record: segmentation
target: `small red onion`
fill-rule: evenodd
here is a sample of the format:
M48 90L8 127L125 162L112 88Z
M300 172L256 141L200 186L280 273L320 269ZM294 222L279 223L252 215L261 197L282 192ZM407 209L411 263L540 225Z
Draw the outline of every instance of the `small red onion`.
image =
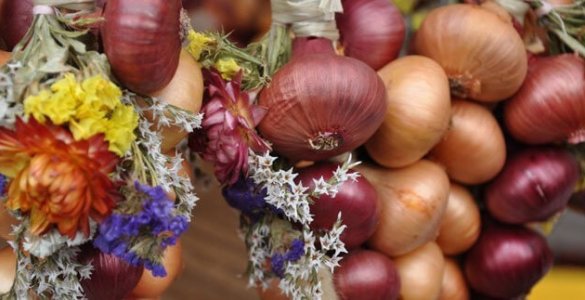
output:
M546 240L539 234L522 226L496 224L492 223L485 228L478 241L470 251L465 262L465 273L471 287L483 294L492 297L509 299L526 295L537 282L546 274L553 264L553 255L547 244Z
M386 91L383 83L375 71L362 62L351 58L327 54L318 54L299 57L292 60L280 69L274 76L269 86L264 89L260 96L260 105L267 107L269 111L259 126L260 133L272 143L276 152L292 160L323 160L357 148L371 137L383 121L386 110Z
M90 279L85 279L81 281L85 296L90 300L94 299L98 300L103 299L122 300L134 289L142 275L143 271L143 267L132 266L116 256L103 253L89 244L82 246L82 251L77 258L79 262L85 264L91 263L93 267Z
M366 298L370 300L389 300L398 299L401 285L399 275L393 262L386 256L377 252L369 250L358 250L349 254L341 261L340 266L334 273L334 281L339 298L343 300L357 300Z
M333 42L327 38L311 37L298 37L293 40L292 47L292 54L293 58L300 57L306 55L311 55L319 53L328 54L335 54L333 47Z
M582 58L570 53L551 57L536 57L532 59L527 76L519 92L506 104L505 115L505 122L512 135L520 141L531 144L542 144L566 141L576 144L585 141L585 89L585 63Z
M575 187L580 175L579 165L575 157L566 150L551 148L533 148L520 152L507 163L504 169L487 188L485 199L489 213L502 222L518 224L537 221L545 221L556 213L565 208Z
M29 29L32 23L33 17L32 11L33 7L33 0L4 0L2 4L0 19L0 35L6 44L7 50L11 51L25 35Z
M313 230L330 230L337 219L339 212L341 212L342 221L347 227L341 236L341 240L345 243L346 248L350 249L361 245L373 234L379 221L378 204L378 197L375 189L365 177L360 176L357 181L348 180L341 185L338 192L334 198L330 196L322 195L318 199L314 199L314 203L310 207L311 213L314 214L314 220L310 225ZM327 181L332 175L339 165L332 163L320 163L300 170L299 175L296 179L301 182L304 186L310 187L314 187L313 179L318 180L321 176Z
M345 55L358 59L364 62L374 69L377 70L396 58L400 51L405 38L405 25L401 15L397 8L389 0L346 0L342 2L344 11L343 14L338 14L336 17L337 24L340 31L342 44L343 44Z
M150 94L166 86L171 80L177 70L181 48L180 31L180 18L181 0L108 0L104 13L105 20L101 32L105 52L111 65L114 75L126 86L135 92L142 94Z

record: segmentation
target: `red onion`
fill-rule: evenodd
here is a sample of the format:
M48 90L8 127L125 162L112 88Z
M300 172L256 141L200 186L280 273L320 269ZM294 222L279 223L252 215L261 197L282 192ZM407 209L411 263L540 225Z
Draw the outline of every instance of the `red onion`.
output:
M316 199L310 207L311 213L314 214L314 220L310 225L313 230L329 230L336 221L339 213L341 211L343 224L348 226L341 236L341 240L345 243L346 248L353 248L359 246L363 243L372 235L375 230L379 220L378 207L378 197L375 189L365 177L360 176L356 182L349 180L343 183L335 197L323 195ZM301 182L304 186L314 187L313 179L318 180L321 176L327 181L332 175L339 165L332 163L320 163L300 170L297 180Z
M260 105L267 107L269 111L259 126L260 132L272 143L276 152L292 160L320 160L332 157L356 148L370 138L382 122L386 111L386 91L383 83L374 70L356 59L328 54L317 54L299 57L292 60L280 69L274 76L270 85L264 89L260 96Z
M293 40L292 45L292 52L293 58L301 57L305 55L311 55L319 53L328 54L335 54L335 50L333 48L333 42L327 38L311 37L298 37Z
M181 0L109 0L105 8L104 15L105 21L102 28L102 36L105 52L110 62L114 75L126 86L137 93L149 94L166 86L172 78L178 66L181 44L179 33L180 29L179 19L181 7Z
M585 141L585 89L585 63L582 58L570 53L551 57L535 57L531 62L527 77L518 93L506 104L505 121L508 128L514 137L523 142L533 144L541 144L566 141L576 144Z
M344 14L338 14L336 18L337 23L341 36L341 41L344 47L345 55L358 59L364 62L374 69L377 70L396 58L400 52L405 36L405 25L401 15L397 8L389 0L345 0L343 3Z
M503 222L519 224L536 221L545 221L556 213L565 208L580 176L579 164L574 156L565 150L552 148L532 148L519 153L508 162L503 170L487 189L485 198L488 210L495 218Z
M12 50L24 36L32 24L33 16L32 12L33 6L33 0L4 0L2 4L0 19L0 35L6 44L8 50Z
M137 284L143 272L143 267L132 266L116 256L103 253L89 244L82 246L82 251L77 258L79 262L85 264L91 263L93 267L90 279L85 279L81 281L82 286L86 297L91 300L108 299L124 299L133 289Z
M537 282L546 274L553 264L553 256L545 239L539 234L522 226L491 224L485 228L478 241L470 251L465 262L465 273L471 287L481 293L492 297L509 299L526 295Z
M358 250L349 254L341 261L340 266L334 273L334 282L337 289L337 293L342 300L357 300L366 298L370 300L387 300L398 299L401 285L399 275L393 262L387 257L377 252L368 250Z

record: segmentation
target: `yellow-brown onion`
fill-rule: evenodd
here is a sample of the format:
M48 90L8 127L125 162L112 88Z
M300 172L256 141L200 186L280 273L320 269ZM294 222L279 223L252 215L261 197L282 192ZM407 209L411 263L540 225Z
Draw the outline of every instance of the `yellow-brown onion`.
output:
M0 239L8 240L12 239L12 226L17 224L17 220L11 216L6 208L4 203L0 203Z
M528 75L520 91L505 105L505 122L511 134L520 141L531 144L542 144L567 141L574 144L585 142L585 63L583 59L570 53L551 57L539 57L531 60Z
M400 277L401 283L400 300L425 300L436 299L440 296L445 265L443 253L435 243L429 243L406 255L396 258L394 261Z
M437 299L442 300L468 300L470 297L469 292L463 272L458 263L454 259L450 258L446 258L441 291L440 297Z
M178 65L181 47L179 18L180 20L181 0L108 0L103 15L105 19L101 29L104 50L107 56L114 74L124 85L133 91L142 94L149 94L162 88L168 84L174 75Z
M422 160L408 167L394 170L371 166L362 166L357 168L360 173L370 181L377 191L380 202L380 222L374 234L369 241L369 245L374 249L392 257L403 255L433 240L437 237L439 226L446 208L449 190L449 180L440 166L429 161Z
M454 100L452 104L452 115L450 127L439 144L434 147L429 154L429 158L444 166L449 177L459 182L467 184L476 184L483 183L495 177L504 166L506 157L506 147L503 133L494 116L485 108L480 105L466 101Z
M450 80L452 95L462 98L469 98L480 101L491 102L503 100L513 95L520 87L526 75L527 69L527 57L523 41L510 22L505 21L497 15L479 6L467 4L455 4L438 8L430 12L423 22L415 37L415 49L416 53L429 57L438 62L445 70Z
M479 209L475 202L471 193L465 187L455 183L451 183L449 198L446 210L439 229L439 233L436 242L443 252L447 255L457 255L469 249L475 242L479 236L481 227L481 220Z
M10 291L11 288L15 279L16 271L16 255L11 247L7 247L0 249L0 296Z
M171 81L162 89L152 93L150 95L159 99L167 103L192 113L196 113L200 110L202 102L204 89L203 82L203 78L200 65L187 51L183 50L181 53L177 69ZM182 140L189 134L177 126L171 125L169 126L161 126L162 143L161 148L163 152L167 152L171 150Z
M182 248L181 242L179 239L176 244L167 248L164 253L162 264L167 272L167 276L163 277L154 277L150 271L146 270L143 272L138 283L129 295L130 299L158 298L168 289L183 269Z
M365 142L370 138L383 121L386 107L386 91L382 81L373 69L356 59L328 54L318 54L314 55L304 55L293 59L279 70L274 76L270 84L261 92L259 104L268 108L268 112L258 127L261 134L272 143L275 151L285 157L295 161L302 160L323 160L354 149Z
M342 45L343 45L345 55L363 61L375 70L379 69L394 59L398 56L405 38L405 25L400 12L392 2L387 0L343 0L343 13L336 15L336 22L340 32Z
M413 163L420 159L434 146L438 143L448 127L451 114L449 87L448 79L441 67L431 59L421 56L405 56L387 65L377 72L384 82L387 92L387 106L385 118L382 124L365 146L370 156L378 163L387 167L403 167Z

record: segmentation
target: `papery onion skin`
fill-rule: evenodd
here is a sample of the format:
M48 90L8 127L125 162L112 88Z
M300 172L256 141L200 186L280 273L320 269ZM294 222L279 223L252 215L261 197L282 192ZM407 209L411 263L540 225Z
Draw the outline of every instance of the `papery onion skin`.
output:
M479 236L481 228L481 218L479 208L476 204L472 195L466 187L451 182L448 204L441 223L438 236L436 242L443 252L447 255L457 255L469 249L476 241Z
M156 97L161 101L195 114L199 112L202 104L204 87L203 84L203 77L200 64L186 51L182 50L176 72L170 82L162 89L152 93L150 96ZM164 153L170 151L182 140L189 134L178 126L161 126L160 130L160 134L162 138L162 142L161 149Z
M566 150L554 148L531 148L517 154L507 163L504 169L492 183L487 188L485 198L488 210L493 217L503 222L515 224L520 224L530 222L545 221L566 207L580 176L579 164L574 156Z
M400 300L422 300L437 299L440 295L445 264L444 257L438 246L434 243L428 243L405 255L394 259L395 264L398 270L401 282Z
M344 55L363 61L375 70L378 70L398 56L405 38L405 24L399 11L391 1L383 0L343 0L343 14L336 14L336 20L341 36L341 40L344 50Z
M0 249L0 295L2 295L9 292L12 286L15 279L16 271L16 267L17 259L13 249L8 246Z
M445 265L441 293L439 300L468 300L470 296L469 292L463 272L458 263L454 259L450 258L445 258Z
M183 269L182 246L180 239L177 244L168 247L165 251L163 258L163 265L167 273L167 277L154 277L150 271L144 271L137 285L132 291L130 295L131 298L136 298L140 299L147 298L158 298L168 289Z
M81 282L85 296L90 300L110 299L114 300L118 299L122 299L129 294L138 282L144 270L143 266L133 266L115 255L103 253L90 244L86 244L81 248L82 250L78 256L78 261L82 264L91 264L93 267L90 279L83 279Z
M526 75L527 67L527 57L523 41L512 25L491 12L476 5L462 4L455 4L433 9L425 19L415 37L415 53L427 56L438 62L444 69L450 79L452 95L462 98L469 98L480 101L491 102L503 100L513 95L520 87Z
M380 221L376 231L368 243L371 248L392 257L403 255L433 240L437 237L439 226L446 208L449 190L449 180L444 171L436 164L426 160L422 160L406 168L391 170L378 167L362 165L357 167L358 171L374 185L380 200Z
M379 221L379 214L378 199L376 191L366 178L361 176L355 181L349 180L341 184L335 197L323 195L318 198L313 199L314 203L310 205L310 212L314 215L314 219L310 226L313 230L330 230L335 223L340 211L343 224L347 226L341 236L341 240L345 243L345 247L349 249L357 247L364 243L373 233ZM317 180L322 177L327 181L333 174L340 165L333 163L323 162L300 170L298 176L295 180L302 183L306 187L313 188L315 184L312 180ZM352 170L349 172L356 172Z
M366 298L370 300L395 300L399 298L401 282L399 275L395 266L391 259L380 253L369 250L356 250L355 252L351 252L346 256L342 260L339 268L335 270L334 276L334 280L337 292L341 300L358 300Z
M323 160L356 148L370 138L383 121L386 107L384 83L373 70L362 62L351 58L327 54L316 54L303 56L292 60L280 69L274 76L271 83L261 92L259 104L270 109L258 128L261 134L273 144L273 149L281 155L294 161L303 160Z
M527 77L520 91L506 103L505 112L505 124L513 136L524 143L533 144L542 144L567 141L575 144L585 141L585 84L585 61L578 56L570 54L563 54L551 57L536 57L532 59Z
M178 65L181 47L179 19L181 7L181 0L108 0L104 13L105 20L102 26L101 31L104 49L112 68L114 75L126 86L133 91L142 94L149 94L162 88L168 84L174 75Z
M504 166L506 158L506 147L503 133L498 123L490 111L478 104L460 100L452 100L452 115L450 127L439 143L429 152L429 158L445 167L448 176L458 182L469 184L477 184L486 182L495 177Z
M0 35L4 41L8 49L11 50L20 42L27 32L32 24L33 16L32 12L33 6L33 0L6 0L1 3L2 7L0 10L1 13L0 18Z
M522 226L514 225L503 225L493 223L484 228L478 241L469 252L465 262L465 271L466 277L471 287L481 293L491 297L509 299L526 295L537 282L546 274L553 264L553 255L544 238L539 234Z
M387 108L385 118L381 126L366 144L366 148L371 157L378 163L387 167L403 167L411 164L421 159L434 146L438 143L448 127L451 114L451 110L448 79L442 68L431 59L421 56L405 56L387 65L378 71L387 89Z

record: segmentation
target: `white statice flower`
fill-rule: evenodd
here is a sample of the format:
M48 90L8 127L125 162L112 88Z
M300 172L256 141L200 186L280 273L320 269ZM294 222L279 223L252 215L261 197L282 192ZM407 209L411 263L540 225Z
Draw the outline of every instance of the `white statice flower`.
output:
M90 218L90 232L89 236L85 236L85 234L81 232L77 232L76 236L72 239L70 239L66 236L62 235L57 229L53 229L46 233L40 236L31 234L25 231L24 235L23 248L31 254L39 258L45 258L52 255L64 247L72 247L81 245L92 239L97 230L97 223Z

